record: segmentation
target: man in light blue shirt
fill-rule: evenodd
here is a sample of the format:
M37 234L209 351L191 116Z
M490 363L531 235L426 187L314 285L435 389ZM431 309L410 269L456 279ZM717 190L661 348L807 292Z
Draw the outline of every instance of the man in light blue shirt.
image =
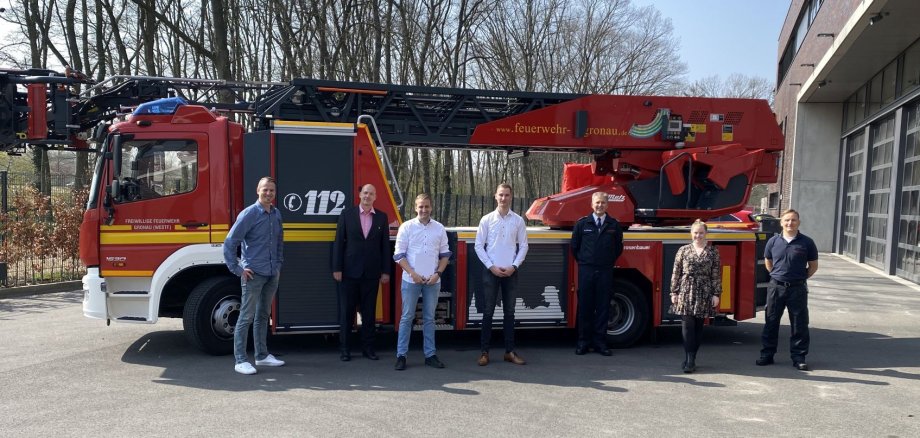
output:
M285 363L268 353L266 341L270 307L277 289L280 271L283 260L283 234L281 214L273 204L276 194L276 183L272 177L262 177L257 186L258 201L242 211L226 237L223 248L224 259L229 270L241 278L242 300L239 317L234 332L235 372L250 375L258 371L248 362L246 349L250 327L252 327L254 339L256 366L281 366ZM236 254L240 245L242 258L238 260Z

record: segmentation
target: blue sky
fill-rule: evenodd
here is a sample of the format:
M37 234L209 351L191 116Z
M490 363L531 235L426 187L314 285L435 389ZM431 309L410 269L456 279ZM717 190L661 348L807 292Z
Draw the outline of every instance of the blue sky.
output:
M680 57L688 66L688 79L693 80L717 74L723 79L733 73L741 73L750 76L760 76L775 82L779 34L790 4L788 0L632 0L638 6L652 5L662 12L663 16L671 19L675 34L680 40Z

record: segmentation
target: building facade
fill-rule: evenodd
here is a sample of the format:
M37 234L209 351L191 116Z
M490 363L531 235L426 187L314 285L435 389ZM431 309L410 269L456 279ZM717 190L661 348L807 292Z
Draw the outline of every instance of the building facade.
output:
M772 187L768 197L769 211L777 213L789 207L801 212L803 232L815 239L820 251L835 252L920 284L920 131L920 25L920 0L792 0L779 38L775 110L785 135L786 146L783 156L780 181Z

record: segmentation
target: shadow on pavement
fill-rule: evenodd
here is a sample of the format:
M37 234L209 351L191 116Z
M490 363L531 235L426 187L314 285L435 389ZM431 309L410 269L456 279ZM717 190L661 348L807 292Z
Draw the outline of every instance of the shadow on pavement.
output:
M362 357L359 350L352 352L352 362L340 362L336 338L319 335L289 335L272 337L269 341L270 349L275 356L287 362L285 366L276 368L258 367L259 373L253 376L244 376L234 373L232 356L208 356L190 347L181 331L164 331L145 335L132 344L122 357L123 362L164 368L159 383L225 391L284 391L294 389L348 391L427 391L434 390L463 395L479 395L478 391L469 388L473 382L489 380L591 388L603 391L626 392L625 388L610 386L603 381L609 380L610 372L606 366L610 359L594 354L577 358L569 347L564 349L564 358L560 357L562 350L556 335L540 341L541 347L533 350L536 356L524 367L502 362L502 347L492 349L493 363L485 367L477 366L478 348L468 348L478 346L478 333L437 333L438 356L448 365L446 369L436 369L425 366L421 348L421 334L414 332L408 356L408 369L401 372L395 371L395 333L378 335L380 361L371 361ZM577 360L590 365L574 372L571 364ZM533 332L518 339L537 338Z
M379 334L377 342L380 361L366 360L355 350L351 362L339 362L335 336L289 335L272 337L269 341L271 352L288 363L283 368L260 367L256 376L243 376L233 372L231 356L216 357L203 354L189 346L182 331L153 332L135 341L121 357L127 363L164 368L158 383L222 391L284 391L298 389L345 391L437 391L465 395L478 395L477 387L488 381L503 381L625 393L633 383L649 381L721 388L720 374L731 375L870 385L890 385L879 378L920 379L920 375L899 371L892 368L913 367L920 362L920 338L893 338L877 333L831 330L812 328L812 352L808 360L814 371L804 372L793 369L783 349L788 348L788 326L781 326L780 349L775 366L757 367L753 361L759 356L761 324L748 322L734 327L707 327L704 331L704 342L698 357L697 373L683 374L679 368L683 355L679 329L675 327L660 328L658 342L615 351L612 358L590 353L585 356L574 356L574 332L569 330L534 330L517 332L518 351L529 363L524 366L515 366L501 361L502 346L492 348L493 363L484 367L478 367L478 332L437 332L438 355L448 366L440 370L427 367L423 363L420 334L414 332L408 357L409 368L402 372L394 371L395 334ZM501 339L499 330L492 339Z

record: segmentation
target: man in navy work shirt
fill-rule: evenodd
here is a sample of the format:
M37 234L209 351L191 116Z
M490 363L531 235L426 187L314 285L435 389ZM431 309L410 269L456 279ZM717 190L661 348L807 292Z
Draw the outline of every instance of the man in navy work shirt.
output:
M818 269L818 252L813 240L798 231L800 220L797 210L788 209L781 216L782 234L774 235L767 243L765 249L765 267L770 273L771 280L768 288L765 315L765 323L762 335L762 351L756 364L762 366L773 364L776 351L779 325L785 308L788 308L791 328L790 352L793 365L796 369L805 371L809 369L805 359L808 352L810 340L808 328L807 281Z
M608 203L608 195L604 192L595 192L592 196L592 213L576 222L571 239L571 246L574 257L578 264L577 319L578 340L575 355L585 355L590 347L603 356L613 355L606 345L606 335L613 281L614 266L623 249L623 233L618 221L606 214Z
M277 208L272 205L276 195L276 183L272 177L262 177L257 186L258 201L242 211L226 237L223 249L225 262L230 271L241 277L242 300L239 317L234 332L235 371L242 374L256 374L256 370L247 360L246 350L250 326L253 330L255 353L255 364L259 366L281 366L285 363L269 354L266 343L270 307L277 289L280 271L283 260L283 235L281 214ZM236 251L242 244L241 259L237 260Z

